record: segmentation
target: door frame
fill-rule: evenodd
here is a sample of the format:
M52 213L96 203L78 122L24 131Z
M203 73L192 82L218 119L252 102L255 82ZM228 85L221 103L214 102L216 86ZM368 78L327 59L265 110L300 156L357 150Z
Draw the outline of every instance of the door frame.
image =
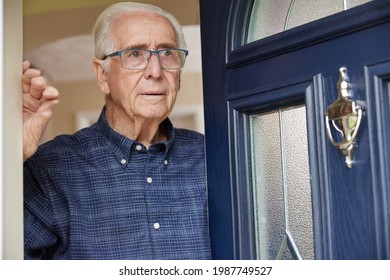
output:
M0 71L0 83L1 87L0 102L0 139L1 148L0 157L0 192L3 194L0 197L0 220L1 224L0 233L0 259L20 259L24 259L23 228L23 173L22 168L23 164L22 160L23 156L22 145L22 110L21 82L20 80L22 68L22 51L23 45L22 36L23 32L22 25L22 0L1 0L0 4L2 8L0 17L2 17L1 36L1 54L0 58L2 67Z

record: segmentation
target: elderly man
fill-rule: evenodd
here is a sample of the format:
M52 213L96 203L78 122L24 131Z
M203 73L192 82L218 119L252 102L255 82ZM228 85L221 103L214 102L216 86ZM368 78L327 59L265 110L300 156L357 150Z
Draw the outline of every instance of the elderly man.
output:
M93 32L95 39L95 56L93 67L99 87L105 95L106 103L97 123L72 135L63 135L37 148L37 144L59 95L56 89L48 87L38 71L30 68L28 62L24 63L23 85L24 99L24 160L25 208L25 259L211 259L207 220L204 136L192 131L174 128L168 118L173 107L180 87L180 76L187 54L181 27L173 16L152 5L125 2L109 6L97 19Z

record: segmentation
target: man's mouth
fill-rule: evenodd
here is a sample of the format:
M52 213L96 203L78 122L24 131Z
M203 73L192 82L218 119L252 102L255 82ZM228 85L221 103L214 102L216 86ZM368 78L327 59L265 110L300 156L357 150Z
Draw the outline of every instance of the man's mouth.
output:
M161 96L165 95L164 93L160 92L144 92L146 93L142 93L139 95L148 96Z

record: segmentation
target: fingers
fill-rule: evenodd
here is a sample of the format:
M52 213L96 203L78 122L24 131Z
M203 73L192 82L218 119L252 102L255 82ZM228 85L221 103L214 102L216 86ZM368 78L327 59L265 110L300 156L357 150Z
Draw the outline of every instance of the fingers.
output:
M54 87L51 86L47 86L43 92L43 97L49 100L51 100L58 99L59 95L59 94L58 90Z
M22 82L23 93L32 98L38 100L41 105L39 109L41 113L42 112L47 112L51 111L54 106L58 103L59 91L54 87L48 86L45 78L41 75L41 71L37 69L31 68L31 64L29 60L25 60L22 64L23 69Z
M41 75L41 71L36 69L31 68L27 68L23 73L22 78L22 87L23 93L28 93L30 90L31 84L33 79L41 77L37 80L38 84L43 82L39 81L42 79L44 80L44 79Z
M23 68L23 74L29 67L30 69L31 65L30 61L26 60L25 61L24 60L22 64Z
M33 98L38 99L42 97L49 99L57 99L59 95L58 90L55 88L47 85L46 79L41 75L41 71L37 69L31 68L31 63L28 61L23 61L22 89L23 93L29 93Z
M32 97L38 99L39 99L42 97L43 93L47 86L46 80L41 76L36 76L38 77L33 77L30 82L30 89L29 91Z

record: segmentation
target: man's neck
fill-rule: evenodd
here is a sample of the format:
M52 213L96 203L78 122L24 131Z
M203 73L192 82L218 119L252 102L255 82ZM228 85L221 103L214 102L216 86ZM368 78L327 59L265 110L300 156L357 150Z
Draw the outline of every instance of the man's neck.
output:
M148 119L140 117L131 118L129 117L124 117L116 115L108 110L106 110L106 118L111 128L118 133L128 138L141 143L147 148L151 145L155 143L164 141L168 138L165 130L161 124L161 119Z

